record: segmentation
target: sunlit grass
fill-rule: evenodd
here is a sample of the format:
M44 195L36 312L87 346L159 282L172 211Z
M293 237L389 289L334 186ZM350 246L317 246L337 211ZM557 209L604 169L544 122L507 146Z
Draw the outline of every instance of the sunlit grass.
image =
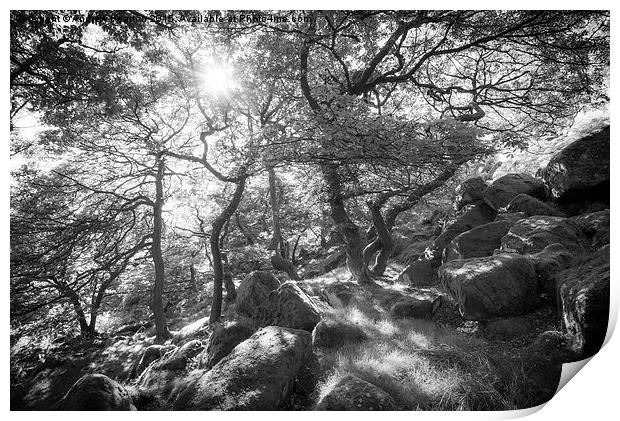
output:
M360 343L350 343L335 350L321 350L322 378L317 388L316 396L317 400L326 395L343 376L352 374L375 385L384 390L394 398L401 410L460 410L511 409L515 407L510 400L499 391L497 385L503 390L511 389L498 375L496 367L484 351L485 343L482 339L474 338L449 329L444 329L431 322L422 320L394 320L384 317L370 316L359 308L347 307L332 311L325 316L361 326L369 339Z

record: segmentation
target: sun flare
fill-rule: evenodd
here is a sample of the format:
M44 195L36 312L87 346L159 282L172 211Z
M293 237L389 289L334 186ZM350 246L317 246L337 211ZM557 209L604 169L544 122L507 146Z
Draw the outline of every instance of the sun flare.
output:
M206 90L217 95L221 95L229 93L235 86L233 71L230 67L218 66L213 66L204 71L201 76L202 83Z

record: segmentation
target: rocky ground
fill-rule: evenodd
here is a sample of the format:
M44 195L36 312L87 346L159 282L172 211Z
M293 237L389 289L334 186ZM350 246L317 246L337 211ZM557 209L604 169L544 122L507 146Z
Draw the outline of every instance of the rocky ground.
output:
M539 174L508 174L489 184L479 178L469 179L458 188L454 216L438 233L431 228L425 238L408 239L375 285L363 287L348 281L342 252L337 249L299 271L302 279L294 280L282 272L253 271L239 282L237 302L227 309L223 322L209 326L204 307L178 316L171 341L156 343L149 324L127 326L113 334L91 339L64 340L50 346L42 362L35 349L12 349L11 409L230 410L491 410L526 408L550 400L558 384L562 363L594 355L605 338L609 305L609 128L563 148Z

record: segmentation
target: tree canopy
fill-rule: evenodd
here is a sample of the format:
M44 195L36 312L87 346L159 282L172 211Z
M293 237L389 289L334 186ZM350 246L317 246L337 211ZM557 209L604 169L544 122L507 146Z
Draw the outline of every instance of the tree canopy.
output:
M175 267L195 280L196 266L213 280L212 322L221 317L223 286L229 302L235 299L232 263L243 248L247 261L277 253L293 263L301 248L316 247L332 227L343 239L352 279L365 284L382 275L392 247L391 233L399 216L461 174L468 164L506 148L524 148L533 140L550 138L562 131L582 108L607 102L609 55L609 13L596 11L382 11L192 12L140 11L113 12L13 11L11 15L11 93L12 151L24 164L12 170L15 186L11 192L11 311L18 317L29 317L63 303L74 308L83 330L95 331L96 314L115 285L131 283L130 268L141 267L153 278L153 309L159 337L167 336L164 306L166 285ZM35 115L46 128L36 135L25 138L14 120L23 115ZM222 18L198 22L198 15ZM91 310L91 320L87 323L83 312ZM241 14L258 18L241 21ZM283 16L278 23L268 16Z

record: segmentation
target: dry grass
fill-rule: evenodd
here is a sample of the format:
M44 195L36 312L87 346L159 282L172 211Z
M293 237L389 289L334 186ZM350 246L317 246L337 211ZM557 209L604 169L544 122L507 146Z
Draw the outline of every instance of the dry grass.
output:
M361 327L370 338L365 342L347 345L334 351L322 350L320 357L323 376L317 388L317 400L328 393L343 375L352 374L374 384L391 395L402 410L503 410L517 408L512 395L518 391L522 382L519 378L518 370L505 369L500 372L498 365L484 350L487 344L484 340L466 335L450 329L444 329L431 322L420 320L394 320L382 317L369 317L364 309L348 307L330 312L327 316L354 323ZM510 361L502 361L501 364L515 364Z

